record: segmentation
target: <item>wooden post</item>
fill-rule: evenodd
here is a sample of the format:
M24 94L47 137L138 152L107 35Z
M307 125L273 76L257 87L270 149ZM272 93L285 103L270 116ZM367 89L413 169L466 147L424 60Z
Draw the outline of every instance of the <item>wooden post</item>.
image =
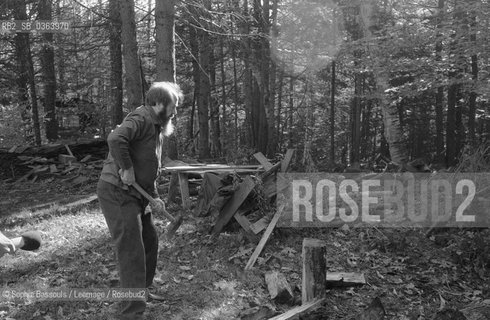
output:
M326 246L325 242L317 239L305 238L303 241L302 249L303 261L302 288L302 304L305 304L316 298L321 298L325 295L326 289Z
M191 205L189 191L188 181L188 177L187 173L181 172L178 173L178 174L180 190L181 195L181 199L183 207L185 210L190 209Z

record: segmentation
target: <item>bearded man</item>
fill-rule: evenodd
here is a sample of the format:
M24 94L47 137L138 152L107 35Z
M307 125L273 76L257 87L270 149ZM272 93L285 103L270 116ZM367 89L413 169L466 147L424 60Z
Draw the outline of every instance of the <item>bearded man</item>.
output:
M183 97L179 86L170 82L156 82L149 89L146 96L146 104L139 107L127 116L119 126L112 131L108 137L109 154L104 164L97 188L98 199L114 244L118 263L121 288L129 289L135 293L145 290L147 296L143 298L138 296L121 302L121 319L141 320L146 307L146 300L164 300L161 296L149 292L156 270L158 250L158 238L151 213L144 214L148 201L142 196L131 185L136 182L158 201L158 206L164 206L163 201L159 199L156 184L156 180L161 164L162 144L164 135L170 135L173 131L172 120L176 113L176 109Z

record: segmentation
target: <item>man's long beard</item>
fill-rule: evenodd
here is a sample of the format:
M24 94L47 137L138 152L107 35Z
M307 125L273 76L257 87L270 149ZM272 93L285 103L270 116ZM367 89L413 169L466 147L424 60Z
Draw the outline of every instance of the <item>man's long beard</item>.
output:
M167 123L166 123L162 129L163 134L168 137L169 136L174 132L174 126L171 119L169 119Z

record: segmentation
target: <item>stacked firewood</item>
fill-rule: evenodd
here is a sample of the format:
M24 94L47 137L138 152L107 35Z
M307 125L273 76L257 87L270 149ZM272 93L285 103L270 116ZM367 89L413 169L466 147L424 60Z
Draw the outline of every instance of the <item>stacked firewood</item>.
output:
M68 144L54 144L37 147L16 146L6 150L0 150L0 180L9 183L35 182L35 181L47 178L57 178L63 181L69 181L74 185L83 183L97 177L100 173L105 158L108 151L106 142L103 140L95 140L67 145Z

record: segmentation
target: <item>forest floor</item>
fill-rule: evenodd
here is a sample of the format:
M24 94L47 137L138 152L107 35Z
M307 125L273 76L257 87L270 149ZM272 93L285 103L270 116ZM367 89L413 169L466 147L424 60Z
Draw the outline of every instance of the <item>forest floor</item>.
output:
M488 230L447 230L426 238L424 229L356 229L343 227L335 229L275 229L252 272L244 272L244 267L255 246L244 239L240 232L222 233L216 241L210 241L209 231L213 224L212 218L196 218L189 212L173 241L169 243L162 234L168 222L157 216L156 225L162 233L155 286L169 299L163 303L148 303L147 319L263 319L286 311L294 306L277 304L270 299L264 279L264 273L273 270L281 271L293 287L299 302L302 272L301 247L303 238L310 237L326 240L327 246L327 271L363 272L367 282L364 286L328 290L324 307L301 319L353 319L376 297L380 297L389 319L431 319L435 312L444 306L459 309L471 303L490 298L489 265L490 249L484 243L490 237ZM13 256L7 255L0 259L0 291L18 292L62 288L115 288L118 282L117 268L106 224L96 201L66 209L63 204L95 194L95 181L73 188L52 180L16 185L0 184L0 189L7 191L0 194L0 224L6 233L13 236L32 229L40 230L43 238L43 246L36 252L19 251ZM79 301L41 300L34 298L2 299L0 301L0 319L19 320L28 319L43 320L66 319L110 319L116 304L110 301L84 300ZM169 212L176 213L179 209L178 205L170 205ZM252 318L252 311L261 310Z

